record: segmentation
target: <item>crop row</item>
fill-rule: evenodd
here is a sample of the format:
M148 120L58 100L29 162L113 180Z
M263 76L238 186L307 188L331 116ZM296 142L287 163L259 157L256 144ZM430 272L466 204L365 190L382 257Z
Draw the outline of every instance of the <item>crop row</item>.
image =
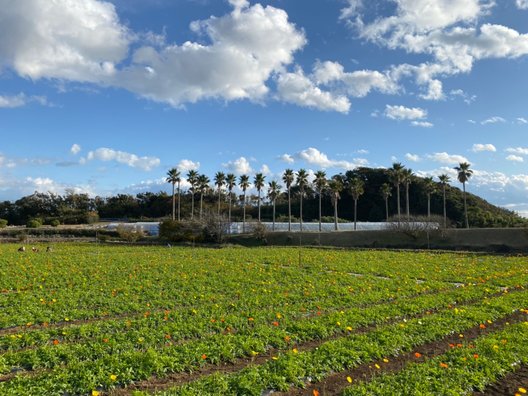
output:
M528 283L526 266L518 265L522 258L507 258L501 267L489 256L464 256L448 254L419 254L387 253L387 258L382 260L379 252L345 252L310 249L302 249L302 266L298 267L298 251L291 249L260 249L256 250L234 249L215 250L205 249L117 248L65 245L52 254L23 254L12 253L0 256L0 286L5 292L0 295L0 304L3 314L0 318L0 328L30 324L50 323L130 314L179 309L184 307L225 305L235 301L241 310L243 304L249 310L267 306L281 307L285 299L291 304L303 304L306 310L333 303L334 299L340 299L343 306L357 303L354 293L380 292L372 301L393 296L398 289L388 281L381 288L378 279L370 277L355 279L350 273L356 272L374 275L388 275L400 285L412 285L416 278L426 278L427 282L421 288L438 288L441 281L509 286ZM477 271L482 273L480 277L473 276ZM94 249L100 250L99 254L92 254Z
M80 393L91 387L110 387L116 384L110 376L115 375L121 385L155 375L162 376L167 373L195 370L207 363L217 364L243 356L265 353L272 347L285 349L301 341L325 338L336 334L347 335L357 328L433 309L451 306L457 301L465 301L477 298L481 301L489 292L483 287L469 287L437 295L426 295L392 304L383 304L365 309L355 308L345 311L299 321L277 320L278 326L267 324L248 325L235 334L225 332L182 344L170 345L172 341L165 339L164 330L139 333L126 333L107 342L101 341L67 345L48 345L29 351L7 353L2 356L4 371L18 366L30 368L52 368L54 370L34 377L20 376L0 386L1 391L10 392L22 386L36 387L42 393L52 393L58 390ZM500 301L509 301L514 307L522 297L522 293L512 293L498 299L490 299L489 304L501 306ZM454 312L450 308L443 316L452 317ZM431 314L425 317L428 322L437 315ZM483 308L489 307L486 303L482 303Z
M411 364L403 370L395 374L384 374L367 383L358 383L345 390L344 395L354 396L388 394L399 396L452 394L457 395L471 394L474 390L483 390L485 386L495 381L501 376L514 370L522 364L528 364L528 321L509 326L502 330L479 338L472 343L463 343L461 348L454 348L443 354L420 364L416 363Z
M495 298L473 306L466 306L461 309L442 311L432 315L383 326L364 334L352 334L346 337L326 342L316 349L307 351L299 351L295 349L279 354L262 365L249 367L233 374L215 374L186 385L156 393L163 396L176 395L240 395L259 395L270 390L286 390L293 386L304 386L306 380L319 381L330 373L341 371L382 358L390 359L405 351L410 351L422 344L440 339L454 332L458 333L479 324L497 320L522 307L527 302L522 292Z

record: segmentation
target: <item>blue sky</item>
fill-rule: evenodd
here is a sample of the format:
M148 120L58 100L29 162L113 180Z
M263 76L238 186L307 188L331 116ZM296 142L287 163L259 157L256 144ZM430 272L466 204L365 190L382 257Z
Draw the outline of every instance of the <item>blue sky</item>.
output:
M84 0L80 3L66 0L0 0L0 200L13 200L36 191L62 193L67 189L99 195L170 189L163 180L167 169L176 166L184 173L193 168L212 177L216 171L253 174L262 170L269 180L279 177L285 168L325 169L329 175L359 166L388 167L397 160L421 176L448 173L456 180L452 168L462 161L470 161L475 172L467 189L494 203L528 215L528 140L528 0L386 0L373 2L357 0L272 0L259 2L242 0Z

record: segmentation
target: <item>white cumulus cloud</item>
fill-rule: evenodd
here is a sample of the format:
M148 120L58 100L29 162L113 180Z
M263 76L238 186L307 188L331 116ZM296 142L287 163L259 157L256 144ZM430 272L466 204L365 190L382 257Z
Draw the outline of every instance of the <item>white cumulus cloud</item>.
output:
M524 10L528 10L528 0L516 0L516 6L520 9Z
M306 76L299 70L293 73L284 73L280 75L277 80L278 97L283 101L305 107L313 108L325 111L335 111L347 114L351 106L349 99L345 96L341 95L336 95L328 91L323 90L317 86Z
M115 8L111 3L97 0L85 0L78 2L67 0L26 0L20 1L0 0L0 63L16 71L21 76L33 79L52 78L79 81L100 82L115 73L115 64L123 60L126 56L131 39L126 28L119 21Z
M430 122L426 121L412 121L411 124L412 126L426 128L431 128L435 125Z
M446 152L438 152L440 153L436 153L428 155L427 158L433 161L445 164L452 164L456 165L460 163L467 162L469 162L468 159L463 156L454 154L456 155L449 154Z
M492 144L474 144L472 147L472 151L475 152L496 152L496 147Z
M518 155L528 155L528 147L510 147L512 148L508 148L505 150L506 152Z
M200 162L195 162L188 159L183 159L177 164L176 168L181 172L187 172L191 170L197 171L200 167Z
M303 150L296 154L296 157L305 162L323 169L332 168L338 168L346 170L350 170L359 167L368 165L368 161L366 159L358 158L354 159L353 162L341 160L335 160L329 159L327 155L315 148L311 147L310 148Z
M145 171L149 171L160 165L160 158L145 156L141 157L135 154L119 151L109 148L102 147L88 153L84 162L88 161L97 160L105 162L114 161L135 168L141 169Z
M421 161L421 157L419 155L415 154L407 153L406 155L405 153L405 158L409 161L413 162L417 162Z
M520 156L511 154L511 155L508 156L507 155L506 160L514 162L524 162L524 158Z
M240 157L237 159L223 164L224 169L225 168L236 175L247 175L253 173L253 170L248 159L244 157Z
M494 116L480 122L483 125L500 123L504 123L507 121L503 118L498 116Z
M398 120L412 120L423 119L427 117L427 111L423 109L419 108L410 108L403 106L398 106L386 105L385 113L384 113L386 117L391 119Z
M73 144L70 149L70 153L74 155L77 155L81 150L81 146L78 144Z
M284 162L289 164L293 164L295 161L293 157L291 155L287 154L282 154L284 155L279 156L279 159Z

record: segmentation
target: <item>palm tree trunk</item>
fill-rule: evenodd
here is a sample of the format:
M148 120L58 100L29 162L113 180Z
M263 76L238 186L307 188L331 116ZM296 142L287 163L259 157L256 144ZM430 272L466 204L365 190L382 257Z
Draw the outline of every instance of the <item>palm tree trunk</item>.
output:
M319 195L319 232L323 231L322 230L322 195L320 190Z
M388 197L386 197L385 200L386 217L386 222L389 222L389 214L388 201Z
M181 195L180 182L178 182L178 190L177 188L178 194L178 221L181 221Z
M335 197L334 210L334 221L335 231L339 230L338 229L338 209L337 204L338 206L337 197Z
M354 232L357 228L357 199L354 199Z
M406 184L406 212L407 220L409 223L410 219L410 213L409 196L409 184Z
M259 188L258 193L258 222L261 222L261 192Z
M401 209L400 192L400 187L398 183L397 185L397 200L398 218L398 225L400 224L401 220Z
M203 205L203 193L201 193L200 196L200 209L199 216L200 220L202 219Z
M191 194L191 220L195 219L194 218L194 190Z
M219 186L218 193L218 216L220 215L221 199L221 190Z
M243 233L245 233L245 229L246 211L246 195L244 191L243 200Z
M303 227L302 212L303 196L301 191L300 200L300 230L302 233Z
M176 184L172 183L172 219L174 222L175 218L175 185Z
M273 201L273 218L272 231L275 231L275 219L276 211L276 207L275 198Z
M427 195L428 199L427 216L429 221L430 221L431 213L430 208L431 198L430 194Z
M231 191L229 191L229 211L226 213L228 213L227 218L228 223L231 224Z
M443 207L444 225L444 229L448 228L447 227L447 223L446 206L446 188L444 184L443 189Z
M463 194L464 204L465 222L466 228L469 229L469 223L468 218L467 207L466 196L465 183L463 183Z
M288 188L288 214L289 218L288 223L288 231L291 232L291 191L289 186Z

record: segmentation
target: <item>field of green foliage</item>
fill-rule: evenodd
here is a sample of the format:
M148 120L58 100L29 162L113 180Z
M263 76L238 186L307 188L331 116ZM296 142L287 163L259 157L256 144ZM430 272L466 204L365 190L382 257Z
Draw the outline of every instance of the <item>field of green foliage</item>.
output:
M17 252L18 245L0 244L0 395L120 395L133 394L190 395L339 394L354 395L469 394L528 364L528 258L431 252L351 251L329 249L259 248L227 248L221 249L57 244L51 253L41 246L38 252Z

